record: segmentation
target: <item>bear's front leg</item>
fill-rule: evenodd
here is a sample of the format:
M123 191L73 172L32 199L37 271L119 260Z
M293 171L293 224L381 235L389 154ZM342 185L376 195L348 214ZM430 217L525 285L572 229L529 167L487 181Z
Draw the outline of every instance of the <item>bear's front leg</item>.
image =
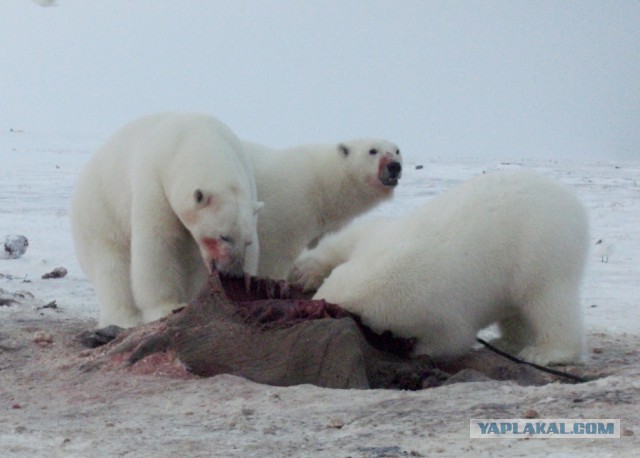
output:
M260 252L258 235L256 226L252 234L252 242L246 249L243 269L245 273L251 276L256 276L257 274L259 263L259 252Z
M305 292L315 291L321 286L323 282L331 273L335 266L334 263L317 255L314 251L301 254L295 264L289 275L289 280L291 283L302 287Z
M132 223L131 258L131 282L136 305L142 316L142 322L147 323L159 319L184 306L188 287L185 283L184 279L189 270L186 266L181 265L185 257L185 253L180 253L180 249L184 244L182 239L190 235L184 230L176 230L176 226L158 224L156 218L156 222Z
M305 292L314 291L318 290L326 278L331 274L334 269L347 261L353 250L358 240L359 234L359 226L354 227L352 226L336 234L332 234L327 236L321 240L316 248L303 252L296 261L289 275L289 281L294 284L301 286Z

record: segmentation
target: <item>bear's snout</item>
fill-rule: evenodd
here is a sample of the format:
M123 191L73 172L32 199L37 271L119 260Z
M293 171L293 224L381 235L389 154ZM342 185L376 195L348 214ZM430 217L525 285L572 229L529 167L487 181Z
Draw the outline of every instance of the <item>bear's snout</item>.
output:
M203 238L201 241L201 250L204 262L210 272L217 270L224 274L232 276L241 276L243 273L244 253L239 250L235 249L225 242L215 238Z
M389 176L395 178L399 178L401 174L402 170L402 165L398 162L392 162L387 165L387 169L389 173Z
M383 159L380 164L379 180L385 187L390 188L397 186L397 185L402 173L402 166L400 162L393 160L387 162L387 161Z

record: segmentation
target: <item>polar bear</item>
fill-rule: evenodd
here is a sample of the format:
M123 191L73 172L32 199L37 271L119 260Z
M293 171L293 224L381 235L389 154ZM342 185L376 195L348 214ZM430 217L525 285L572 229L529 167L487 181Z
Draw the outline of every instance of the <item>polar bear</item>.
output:
M82 268L94 287L100 303L100 325L134 326L161 318L191 299L205 282L208 271L214 268L230 274L256 273L258 262L257 212L260 208L250 162L245 156L239 139L221 122L207 115L169 113L144 117L121 128L92 157L81 172L71 203L71 225L76 253Z
M338 229L354 217L366 211L382 201L391 198L402 173L402 157L397 145L384 140L358 139L335 144L299 146L281 150L272 149L255 143L243 141L244 148L253 165L258 191L258 198L266 204L258 219L258 230L261 248L258 276L280 279L286 279L294 261L308 245L326 233Z
M437 359L454 357L467 351L474 343L478 331L497 321L502 335L496 343L504 349L517 353L527 361L541 364L578 362L582 358L584 346L583 327L579 293L588 245L588 221L584 208L575 195L563 186L531 172L502 171L477 177L435 198L408 216L398 220L361 221L334 235L326 237L314 250L307 252L297 261L292 276L309 289L319 287L314 297L335 303L360 316L376 332L390 330L400 336L417 339L416 353L429 355Z

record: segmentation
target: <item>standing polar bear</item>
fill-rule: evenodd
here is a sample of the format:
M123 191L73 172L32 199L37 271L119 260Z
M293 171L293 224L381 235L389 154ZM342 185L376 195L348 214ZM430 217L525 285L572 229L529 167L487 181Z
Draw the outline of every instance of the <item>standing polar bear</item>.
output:
M142 118L123 127L100 149L94 154L81 173L71 204L71 226L77 256L85 273L94 286L101 306L100 326L113 325L129 327L161 318L191 299L205 282L208 270L214 268L229 274L256 273L258 262L257 212L262 205L257 201L255 183L250 163L244 154L240 140L224 125L212 117L194 114L162 114Z
M328 232L337 230L357 215L363 213L382 201L391 198L402 173L402 157L397 145L384 140L360 139L336 144L300 146L281 150L272 149L255 143L243 142L245 150L252 163L255 174L259 198L265 204L258 220L258 230L261 246L258 275L275 279L286 279L294 261L310 243Z
M518 353L523 359L540 364L577 362L582 358L584 345L582 317L579 300L579 290L588 244L588 222L585 210L574 194L558 184L532 173L504 171L477 177L437 197L404 219L393 221L360 222L322 241L316 249L304 254L296 264L293 275L296 281L310 288L320 287L314 297L335 303L358 315L376 332L390 330L400 336L417 339L416 353L439 358L454 357L465 352L473 345L478 331L497 321L502 335L497 343L504 349Z

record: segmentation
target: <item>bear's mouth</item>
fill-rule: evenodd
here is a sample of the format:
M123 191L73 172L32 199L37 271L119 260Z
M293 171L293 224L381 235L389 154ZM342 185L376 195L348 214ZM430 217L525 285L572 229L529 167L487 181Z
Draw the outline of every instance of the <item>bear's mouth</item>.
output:
M399 182L399 177L386 177L380 176L382 177L379 177L380 182L386 187L392 187L392 188L397 186Z
M225 244L221 244L218 239L212 238L205 238L201 240L201 252L205 265L209 271L211 273L217 270L221 273L229 276L236 277L243 275L243 262L244 256L234 250L230 250Z

